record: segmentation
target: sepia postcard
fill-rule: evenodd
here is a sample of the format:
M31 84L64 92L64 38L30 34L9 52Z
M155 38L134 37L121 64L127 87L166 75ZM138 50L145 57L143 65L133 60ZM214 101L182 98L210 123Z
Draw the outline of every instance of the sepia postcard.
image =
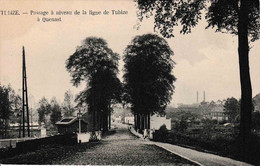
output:
M0 0L0 137L0 164L53 165L248 165L260 165L259 153L260 143L260 42L259 38L260 28L259 1L252 1L249 8L244 0L232 1L217 0L213 1L203 0L171 1L149 0L37 0Z

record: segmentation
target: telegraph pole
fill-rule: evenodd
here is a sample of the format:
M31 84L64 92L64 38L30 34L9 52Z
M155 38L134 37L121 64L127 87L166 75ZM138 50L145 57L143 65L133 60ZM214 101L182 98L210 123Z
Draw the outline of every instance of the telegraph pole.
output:
M23 109L22 107L23 115L23 137L25 137L25 111L26 113L27 121L27 125L28 137L30 137L30 131L29 114L28 99L27 86L27 82L26 71L25 54L25 50L23 46L23 65L22 74L23 84L22 89L23 87L22 91L23 95L22 93Z

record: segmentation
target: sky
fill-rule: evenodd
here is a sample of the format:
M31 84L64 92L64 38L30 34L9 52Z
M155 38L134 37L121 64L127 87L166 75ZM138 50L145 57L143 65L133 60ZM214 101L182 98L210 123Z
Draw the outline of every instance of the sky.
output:
M139 29L137 29L138 20L136 14L137 9L134 2L129 0L119 0L107 1L103 0L93 1L83 1L79 0L73 1L62 0L50 1L45 1L41 0L35 1L22 0L18 1L8 1L0 0L1 10L19 10L21 15L17 16L9 15L0 15L0 84L5 85L11 84L14 90L22 89L22 46L25 46L26 57L28 93L32 96L35 102L40 100L44 95L49 100L55 96L59 102L63 101L65 92L70 89L74 95L82 91L87 84L83 83L78 87L74 87L71 82L71 77L65 67L65 62L75 51L77 46L81 45L81 41L88 37L93 36L100 37L106 40L110 48L121 56L119 77L122 78L123 72L121 71L123 67L122 56L125 48L135 36L150 33L161 34L154 32L153 19L144 19ZM197 27L193 29L191 34L185 35L179 34L178 27L175 31L175 37L170 39L166 39L174 53L173 60L177 63L172 73L177 77L177 81L174 83L175 89L170 105L176 105L179 103L191 104L196 102L196 92L199 91L199 101L203 100L203 90L206 94L206 101L221 100L230 97L240 98L239 65L238 67L237 37L229 34L215 33L214 29L210 29L204 30L207 24L203 19ZM250 55L250 68L253 93L253 97L260 92L260 40L251 44ZM38 16L41 20L43 15L30 15L31 11L73 11L99 11L103 12L105 10L111 12L107 15L66 15L62 16L62 21L58 22L47 22L37 21ZM127 11L127 15L112 15L112 10L120 10ZM60 17L60 16L48 15L44 18ZM21 14L27 12L28 14Z

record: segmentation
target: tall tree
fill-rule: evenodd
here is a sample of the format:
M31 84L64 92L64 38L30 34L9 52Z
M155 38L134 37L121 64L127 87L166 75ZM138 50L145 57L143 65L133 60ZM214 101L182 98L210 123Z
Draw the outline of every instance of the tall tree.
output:
M62 109L58 102L57 101L55 97L51 100L50 104L51 106L51 111L50 120L52 125L55 126L55 123L61 119L61 115Z
M11 105L11 109L12 113L10 119L11 123L20 123L21 118L22 114L22 99L20 95L15 93L15 91L13 90L9 91L11 92L10 95L10 100L9 98Z
M233 97L229 98L227 98L226 102L224 104L224 109L225 113L228 117L228 119L230 122L234 122L236 118L239 114L239 101Z
M10 120L11 110L10 93L11 89L9 85L9 87L7 87L0 85L0 121L2 133L2 137L4 137L4 139L7 135L8 123L9 118Z
M40 125L42 123L46 124L49 123L49 122L47 118L48 114L49 116L51 112L51 106L48 101L44 96L39 102L39 106L37 110L39 118L38 120Z
M170 101L172 95L174 91L173 83L176 79L172 74L172 70L174 66L174 62L171 58L173 52L168 45L167 41L160 37L156 35L150 34L135 37L125 50L124 55L124 63L125 61L124 69L125 73L124 76L125 90L128 95L127 99L130 103L136 119L136 127L139 129L149 128L149 118L151 114L158 113L163 113L167 105Z
M259 39L260 30L259 7L259 0L186 0L188 1L178 0L163 1L157 0L134 0L137 2L139 10L138 15L141 22L144 16L148 17L154 14L155 24L155 29L159 30L162 35L166 37L173 37L174 27L181 24L182 28L180 32L184 34L191 32L191 29L196 26L202 17L202 13L206 13L205 18L208 23L207 29L208 27L216 28L216 32L225 32L238 35L238 49L239 65L241 89L240 136L243 142L242 146L246 153L246 145L248 141L248 138L251 133L252 96L252 91L249 67L249 38L251 42Z
M73 116L75 113L74 99L73 95L70 90L69 90L65 92L64 96L64 100L62 104L63 114L63 116L68 117Z
M76 99L79 105L88 104L88 109L93 115L93 121L94 125L99 129L108 130L108 117L110 113L111 109L110 105L113 100L118 101L120 97L121 85L120 81L117 77L118 69L118 62L119 58L118 54L113 52L108 46L106 41L103 38L89 37L82 41L82 45L77 48L75 53L69 57L66 63L67 70L69 71L72 77L72 82L76 87L83 81L87 81L87 88L78 95ZM95 125L98 124L99 126Z

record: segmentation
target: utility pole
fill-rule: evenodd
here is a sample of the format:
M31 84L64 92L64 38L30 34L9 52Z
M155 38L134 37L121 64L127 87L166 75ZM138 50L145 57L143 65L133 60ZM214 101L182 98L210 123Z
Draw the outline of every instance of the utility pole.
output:
M33 118L32 111L32 107L30 108L31 112L30 111L31 119L31 136L33 136Z
M23 106L22 110L23 114L23 137L25 137L25 111L26 113L27 121L27 125L28 137L30 137L30 131L29 114L28 99L27 86L27 82L26 71L25 54L25 50L23 46L23 53L22 57L23 55L22 76L22 80L23 78L22 83L23 81L22 90L22 96Z
M22 118L22 110L19 110L19 114L18 114L20 119L19 124L19 138L21 138L21 132Z

